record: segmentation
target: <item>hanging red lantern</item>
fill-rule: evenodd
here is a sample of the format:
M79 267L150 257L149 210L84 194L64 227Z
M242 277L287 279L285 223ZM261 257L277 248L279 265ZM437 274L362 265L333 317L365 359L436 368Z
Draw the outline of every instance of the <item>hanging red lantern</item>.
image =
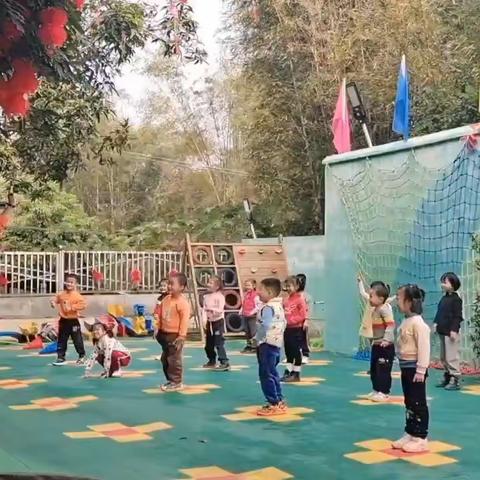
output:
M10 80L12 83L15 90L22 93L33 94L36 92L39 86L39 82L37 77L37 73L33 65L29 60L23 59L16 59L11 63L14 70L14 74Z
M68 22L68 14L64 9L60 8L49 7L43 10L39 14L39 18L42 25L51 24L64 27Z
M5 115L9 117L14 117L18 116L22 117L26 115L30 108L30 103L28 99L25 94L15 94L8 97L4 100L4 104L2 105Z

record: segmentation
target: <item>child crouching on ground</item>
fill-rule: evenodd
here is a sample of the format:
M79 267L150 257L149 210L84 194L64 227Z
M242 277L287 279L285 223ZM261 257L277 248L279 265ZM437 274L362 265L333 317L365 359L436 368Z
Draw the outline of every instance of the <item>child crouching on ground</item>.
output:
M96 363L100 364L104 369L103 373L99 376L106 378L122 376L122 367L127 367L131 362L132 358L130 353L127 348L120 343L117 339L113 337L113 332L102 323L98 321L94 323L92 330L94 349L93 353L86 363L85 377L91 377L93 368Z
M428 444L427 439L429 423L429 412L426 395L426 380L428 376L428 368L430 360L430 329L421 316L423 309L424 291L415 285L406 285L399 288L397 298L399 310L406 315L399 328L398 343L398 354L401 371L401 379L406 411L406 423L404 436L392 444L393 449L400 449L408 453L416 453L428 451Z
M286 323L282 300L279 296L281 292L281 281L274 278L265 278L260 284L258 292L260 299L264 304L259 315L256 332L257 356L259 367L259 376L261 387L267 403L256 414L260 416L268 416L285 414L287 410L283 397L279 374L277 370L277 366L280 360L280 355Z
M388 401L392 383L391 373L395 356L394 338L395 330L395 323L391 306L388 302L390 292L390 288L382 282L378 281L371 284L369 293L366 292L361 278L358 278L359 287L361 295L369 302L369 307L365 316L363 326L364 330L363 333L371 339L370 376L373 390L369 397L372 401L379 402Z

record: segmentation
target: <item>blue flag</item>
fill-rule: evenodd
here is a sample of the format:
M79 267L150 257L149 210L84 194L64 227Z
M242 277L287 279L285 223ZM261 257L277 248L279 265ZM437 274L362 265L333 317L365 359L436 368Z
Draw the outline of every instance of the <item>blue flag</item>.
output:
M405 140L409 139L410 127L410 108L409 85L409 77L406 62L405 55L402 56L402 57L397 85L397 92L396 97L393 123L392 128L395 133L402 135Z

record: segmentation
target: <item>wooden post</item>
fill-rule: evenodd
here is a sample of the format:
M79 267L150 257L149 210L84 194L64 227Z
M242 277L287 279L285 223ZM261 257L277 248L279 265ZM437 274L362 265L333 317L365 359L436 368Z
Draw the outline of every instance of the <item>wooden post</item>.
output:
M190 235L187 232L186 237L186 250L185 255L188 256L188 263L190 267L190 274L193 287L194 305L196 311L195 316L196 314L197 323L199 326L202 341L205 342L205 335L200 314L200 304L199 300L197 283L196 279L193 255L191 245Z

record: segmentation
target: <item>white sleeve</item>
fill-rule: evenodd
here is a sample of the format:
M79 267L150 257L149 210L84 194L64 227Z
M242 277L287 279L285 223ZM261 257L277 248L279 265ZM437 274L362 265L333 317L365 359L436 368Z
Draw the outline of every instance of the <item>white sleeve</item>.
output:
M107 337L105 340L105 351L104 356L105 354L104 363L104 367L107 374L108 375L110 371L112 354L114 349L115 344L115 340L113 338Z
M95 364L97 355L98 355L97 347L95 346L91 354L88 358L86 363L85 372L88 373L92 370Z
M358 281L358 285L360 294L365 300L369 300L370 297L368 293L366 292L364 284L362 280L360 278Z

